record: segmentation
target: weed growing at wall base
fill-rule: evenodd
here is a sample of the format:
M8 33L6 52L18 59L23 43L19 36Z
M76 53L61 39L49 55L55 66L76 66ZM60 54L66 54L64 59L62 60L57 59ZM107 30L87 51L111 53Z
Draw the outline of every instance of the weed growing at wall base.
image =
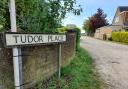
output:
M86 51L81 48L77 51L77 52L75 57L73 59L69 65L62 68L62 73L61 78L59 81L56 76L54 76L50 79L49 80L42 83L39 83L36 89L102 89L102 85L103 83L100 78L97 72L96 71L95 67L93 63L93 60L92 59Z

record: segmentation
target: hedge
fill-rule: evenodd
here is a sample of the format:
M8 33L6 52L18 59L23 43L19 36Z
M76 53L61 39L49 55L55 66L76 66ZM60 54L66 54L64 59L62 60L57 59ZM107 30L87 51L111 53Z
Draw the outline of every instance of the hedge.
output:
M74 29L76 30L76 35L77 33L76 38L76 50L78 51L80 47L80 43L81 31L79 28Z
M112 35L112 40L117 42L126 43L128 44L128 32L113 32Z
M69 33L76 32L76 50L79 50L80 46L80 42L81 30L78 28L77 27L73 29L71 29L67 27L61 27L63 28L58 28L58 33Z

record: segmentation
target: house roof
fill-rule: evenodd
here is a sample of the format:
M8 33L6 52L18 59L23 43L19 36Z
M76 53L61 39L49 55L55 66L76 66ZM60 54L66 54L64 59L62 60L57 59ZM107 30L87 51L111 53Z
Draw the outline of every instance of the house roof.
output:
M118 7L120 11L120 12L127 11L128 11L128 6L120 6Z
M118 11L121 13L119 14L125 13L123 12L128 12L128 6L118 6L117 11L116 9L116 13L113 19L112 24L113 25L114 20Z

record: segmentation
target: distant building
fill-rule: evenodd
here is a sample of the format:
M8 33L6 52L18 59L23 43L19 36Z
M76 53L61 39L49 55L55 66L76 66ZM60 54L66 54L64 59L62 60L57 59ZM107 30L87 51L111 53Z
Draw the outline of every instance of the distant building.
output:
M101 39L105 39L103 40L110 38L111 37L111 33L114 31L123 31L128 30L128 6L119 6L117 9L117 10L114 17L111 25L102 27L97 29L96 30L95 34L95 38Z

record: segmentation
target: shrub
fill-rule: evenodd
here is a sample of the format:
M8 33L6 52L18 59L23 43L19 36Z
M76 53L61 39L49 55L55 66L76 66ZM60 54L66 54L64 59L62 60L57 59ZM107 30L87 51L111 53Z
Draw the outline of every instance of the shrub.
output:
M61 23L62 25L62 20L65 18L67 13L73 13L75 15L80 15L82 11L82 9L80 5L77 7L77 3L76 0L14 0L16 1L16 5L17 27L18 27L24 31L22 32L39 32L50 33L54 33L56 30L56 28L60 27ZM3 25L3 29L10 30L10 23L9 6L8 7L9 0L0 0L0 24Z
M128 32L113 32L112 35L112 40L117 42L128 43Z
M58 33L71 33L76 32L76 49L77 51L80 47L80 42L81 30L78 28L71 29L66 27L61 27L63 28L58 28Z
M63 28L59 28L57 29L58 33L67 33L68 29L67 27L61 27Z
M81 31L79 28L74 29L76 30L76 48L77 52L80 47L80 43Z
M111 41L112 41L112 37L109 37L108 40Z

